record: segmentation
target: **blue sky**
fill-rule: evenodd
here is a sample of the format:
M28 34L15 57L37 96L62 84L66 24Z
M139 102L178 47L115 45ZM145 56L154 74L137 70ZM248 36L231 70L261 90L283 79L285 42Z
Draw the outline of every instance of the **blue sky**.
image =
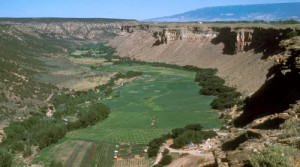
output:
M272 3L293 2L300 2L300 0L0 0L0 17L66 17L89 18L114 18L135 19L140 20L157 17L173 15L204 7L215 6L250 4Z

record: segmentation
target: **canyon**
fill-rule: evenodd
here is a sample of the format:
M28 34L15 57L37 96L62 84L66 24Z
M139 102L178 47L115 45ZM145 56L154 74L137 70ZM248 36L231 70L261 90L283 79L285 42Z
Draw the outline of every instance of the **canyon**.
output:
M68 49L85 44L105 41L107 45L117 49L116 55L146 62L159 62L184 66L191 65L200 68L213 68L218 70L217 75L225 80L225 84L235 88L242 94L240 98L245 99L243 113L230 109L221 112L232 115L235 121L231 120L235 127L245 127L241 132L233 133L235 138L254 135L252 142L242 142L239 151L230 150L223 152L217 161L223 165L222 159L228 159L226 163L232 166L244 164L243 156L251 151L249 145L256 147L253 143L260 141L279 142L269 138L271 131L257 130L251 130L273 121L277 129L283 121L299 115L300 83L300 40L299 36L290 37L288 33L293 32L300 34L300 25L245 24L197 23L160 23L140 22L133 20L93 19L57 19L53 18L35 19L17 19L1 18L0 23L0 31L4 42L0 43L1 54L6 54L5 42L13 39L22 46L30 48L32 42L40 48L50 45L59 50L53 53L41 51L43 56L38 58L46 62L53 58L60 60L62 65L70 63L64 57ZM28 69L34 68L25 63L20 63L16 60L6 60L1 57L1 63L8 63ZM20 76L20 71L11 73L26 82L31 81L25 74ZM235 156L241 152L240 150L245 150L238 161ZM37 45L48 40L52 42L44 45ZM2 89L1 93L7 93L11 89ZM23 60L22 53L17 53L19 59ZM38 73L43 69L33 70ZM51 96L51 91L45 99ZM263 135L255 135L258 133Z

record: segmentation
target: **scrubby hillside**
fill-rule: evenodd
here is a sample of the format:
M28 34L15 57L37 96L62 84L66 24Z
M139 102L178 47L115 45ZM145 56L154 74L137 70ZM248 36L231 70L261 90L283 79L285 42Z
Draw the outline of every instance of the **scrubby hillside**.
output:
M63 47L68 45L63 41L59 41L54 38L44 36L31 30L27 33L22 32L10 25L5 24L1 24L0 27L0 82L1 89L0 90L1 98L0 103L1 121L13 115L21 117L26 116L30 111L34 111L45 104L41 103L48 98L51 94L57 90L56 86L45 83L42 83L37 81L38 74L45 70L45 63L39 60L39 58L46 57L51 54L55 54L63 51Z

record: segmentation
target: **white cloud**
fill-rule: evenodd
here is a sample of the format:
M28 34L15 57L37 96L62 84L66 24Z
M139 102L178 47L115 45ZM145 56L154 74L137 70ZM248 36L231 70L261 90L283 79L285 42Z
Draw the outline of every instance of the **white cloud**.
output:
M227 13L224 15L229 16L233 16L235 14L231 13Z

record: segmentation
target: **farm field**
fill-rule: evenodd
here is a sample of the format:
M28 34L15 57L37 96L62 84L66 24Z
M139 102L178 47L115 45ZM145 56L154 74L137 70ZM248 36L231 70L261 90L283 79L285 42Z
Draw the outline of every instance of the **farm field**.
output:
M113 166L113 153L115 148L115 144L103 143L104 142L99 143L79 140L71 140L65 139L64 141L55 145L51 146L43 151L38 158L33 161L39 161L54 160L62 163L66 167L83 167L92 166L94 167Z
M124 142L135 144L146 144L152 139L166 133L170 132L171 129L176 128L183 127L188 124L199 123L208 129L221 126L221 122L217 119L218 115L209 105L214 97L199 95L199 88L197 84L193 82L195 73L181 70L158 67L153 67L146 65L109 65L100 68L100 70L112 72L131 71L139 71L143 72L143 76L131 82L123 83L126 85L118 89L120 96L105 100L102 101L110 107L112 111L107 119L91 127L77 130L68 133L67 138L79 140L90 140L98 142L104 141L117 143Z

